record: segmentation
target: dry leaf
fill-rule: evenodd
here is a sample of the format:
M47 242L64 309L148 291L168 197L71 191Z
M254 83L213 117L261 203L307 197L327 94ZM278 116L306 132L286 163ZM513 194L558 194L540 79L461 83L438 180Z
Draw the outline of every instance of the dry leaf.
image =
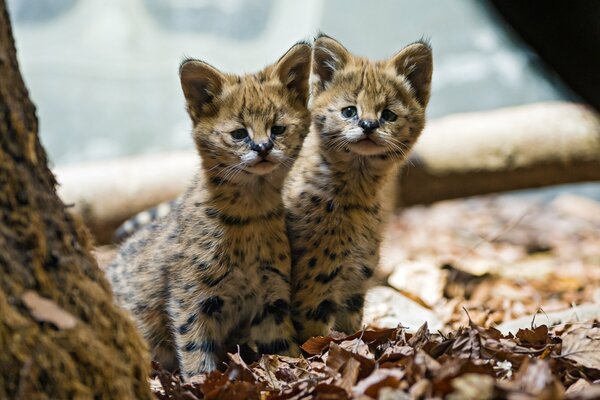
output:
M561 356L576 363L585 367L600 370L600 328L592 328L582 327L569 332L562 336L562 345Z

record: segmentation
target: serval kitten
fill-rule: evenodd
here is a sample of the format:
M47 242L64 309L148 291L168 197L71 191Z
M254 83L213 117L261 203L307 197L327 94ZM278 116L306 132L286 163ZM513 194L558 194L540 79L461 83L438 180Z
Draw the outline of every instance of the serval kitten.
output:
M141 229L124 244L107 272L118 302L132 314L157 359L169 370L179 367L183 377L214 370L221 366L226 348L237 343L251 342L261 353L298 354L294 330L290 317L290 285L291 253L286 233L282 194L283 182L297 157L309 128L310 118L307 108L311 53L310 45L298 42L276 63L255 74L240 76L223 73L202 61L186 59L180 67L181 83L193 125L193 135L201 160L201 167L195 179L170 213Z
M298 161L288 178L284 192L288 235L292 248L292 315L300 343L313 336L327 334L331 328L348 333L360 330L365 293L379 260L380 245L386 216L385 189L419 136L425 124L425 109L429 98L432 73L432 53L428 43L420 42L409 45L387 60L373 61L352 55L335 39L322 35L313 44L312 122L310 132Z

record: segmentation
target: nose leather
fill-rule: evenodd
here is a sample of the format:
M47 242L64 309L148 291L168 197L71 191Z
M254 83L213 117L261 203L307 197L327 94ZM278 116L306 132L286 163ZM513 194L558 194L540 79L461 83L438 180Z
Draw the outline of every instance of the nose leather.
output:
M358 124L363 130L365 134L369 134L371 133L380 126L378 120L361 119Z
M264 157L272 150L273 146L273 145L272 141L268 141L266 142L257 143L253 142L251 144L251 150L255 151L257 152L259 156Z

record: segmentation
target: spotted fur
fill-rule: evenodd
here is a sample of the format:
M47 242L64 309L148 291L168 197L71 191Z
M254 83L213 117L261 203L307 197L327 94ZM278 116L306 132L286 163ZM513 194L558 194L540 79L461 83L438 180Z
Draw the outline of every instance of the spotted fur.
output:
M323 35L317 38L313 46L312 127L298 162L289 176L284 195L288 232L293 256L292 279L292 317L301 342L312 336L327 334L332 327L336 330L351 333L360 329L365 295L378 262L383 228L386 216L386 189L423 129L425 122L425 108L429 98L432 69L431 49L426 43L420 42L409 45L389 59L375 62L349 53L338 41ZM346 107L356 107L356 116L345 117L355 112ZM393 115L397 118L393 121L385 120Z
M119 303L132 314L157 359L170 369L180 368L183 377L213 370L222 365L224 351L229 345L246 342L267 353L298 354L294 330L290 317L290 284L291 252L286 234L282 193L283 182L299 153L310 122L307 104L311 52L309 44L299 43L293 47L276 63L255 74L240 76L225 74L199 60L185 60L180 69L181 82L194 128L193 135L201 160L201 167L194 181L169 214L143 227L123 245L107 273ZM246 136L242 138L239 130L246 130Z

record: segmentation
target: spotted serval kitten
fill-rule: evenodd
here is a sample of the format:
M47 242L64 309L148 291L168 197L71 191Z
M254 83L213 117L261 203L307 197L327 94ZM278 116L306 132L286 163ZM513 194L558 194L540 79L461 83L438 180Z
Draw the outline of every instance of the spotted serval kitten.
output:
M201 160L201 167L194 181L171 212L141 229L122 246L108 273L118 302L132 314L158 361L171 370L179 367L183 377L213 370L222 365L225 348L237 343L250 342L262 353L298 354L294 329L290 317L290 247L286 234L282 194L283 182L297 157L309 128L310 118L307 106L311 52L310 44L297 43L276 63L255 74L238 76L223 73L202 61L188 60L181 65L180 76L189 114L193 123L193 135Z
M385 187L397 172L425 125L425 109L429 98L432 73L432 53L428 43L420 42L409 45L387 60L373 61L352 55L336 40L322 34L313 45L312 121L311 130L298 161L290 174L284 191L289 239L292 247L292 316L300 342L317 335L326 335L332 326L335 330L351 333L360 330L365 292L379 260L380 245L386 216Z

